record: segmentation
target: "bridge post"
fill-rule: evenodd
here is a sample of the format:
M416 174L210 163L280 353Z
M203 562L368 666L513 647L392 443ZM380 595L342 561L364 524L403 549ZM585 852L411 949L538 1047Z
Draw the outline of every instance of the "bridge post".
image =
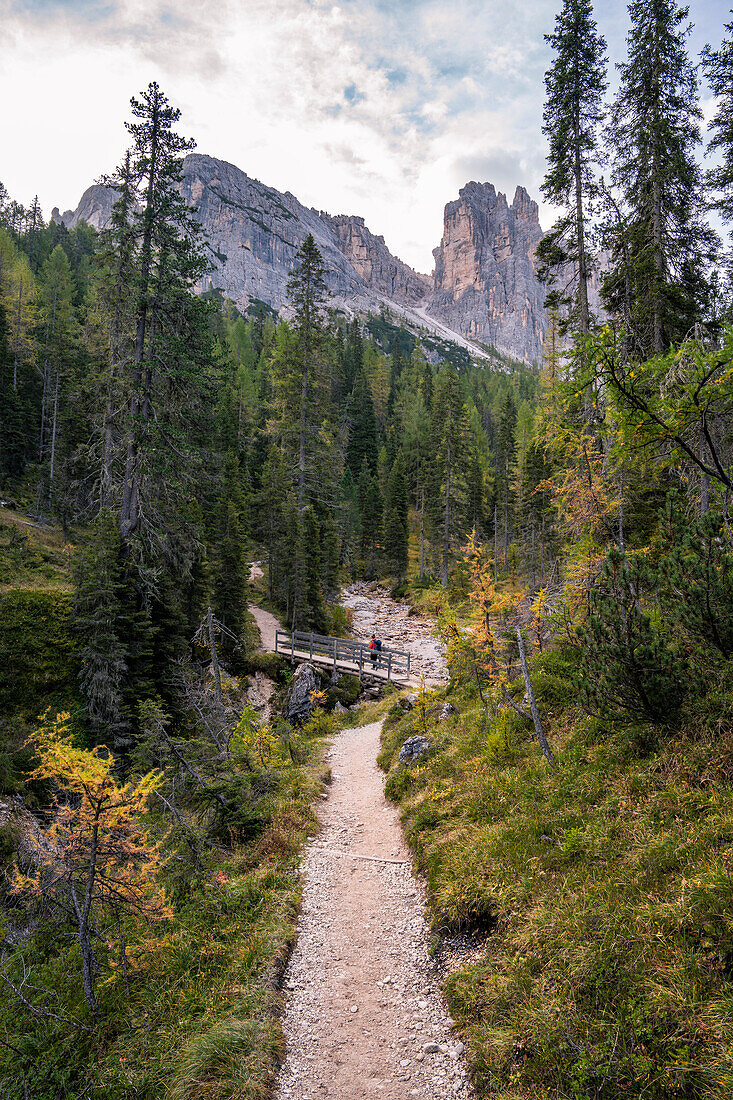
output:
M309 638L310 636L310 641L309 658L312 662L313 652L313 635L311 631Z
M337 668L337 653L338 639L334 638L333 643L333 671L335 675Z
M387 677L388 681L391 681L391 671L392 659L392 655L390 652L388 659L388 675Z
M295 631L291 632L291 661L295 662L294 661L294 632Z
M361 680L363 672L363 667L364 651L363 644L359 642L359 679Z

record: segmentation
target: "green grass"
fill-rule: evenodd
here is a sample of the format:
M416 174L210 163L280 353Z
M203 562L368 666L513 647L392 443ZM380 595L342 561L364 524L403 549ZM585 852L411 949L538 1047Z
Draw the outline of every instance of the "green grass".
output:
M64 544L60 530L54 526L45 526L31 521L8 509L0 508L0 592L15 591L19 589L44 590L53 589L71 593L71 561L72 547Z
M175 850L168 872L168 888L175 914L154 940L146 944L129 929L132 968L129 997L119 973L99 983L101 1014L91 1033L71 1031L66 1025L29 1018L5 990L0 1000L0 1034L16 1051L0 1045L0 1078L4 1100L53 1100L60 1096L88 1095L96 1100L230 1100L261 1100L268 1095L283 1043L279 1020L282 1004L280 981L294 939L300 893L299 858L306 839L318 830L311 804L329 775L323 764L323 743L307 731L294 734L296 763L278 767L279 782L261 807L269 823L252 842L206 855L201 867L185 861L182 846ZM66 941L36 939L33 948L33 981L37 988L56 989L60 1000L41 999L90 1025L81 994L75 948Z
M385 725L381 764L388 772L387 793L400 803L407 836L427 877L436 944L459 931L471 933L478 948L446 981L451 1011L469 1041L475 1082L480 1097L665 1098L726 1097L733 1091L733 696L730 665L721 671L719 685L687 710L682 728L650 738L642 727L609 728L574 711L570 686L572 659L554 651L536 661L535 680L558 766L548 769L527 724L512 712L488 719L470 687L450 694L460 714L432 728L433 753L412 770L395 763L399 746L414 731L415 715L400 716L396 709Z

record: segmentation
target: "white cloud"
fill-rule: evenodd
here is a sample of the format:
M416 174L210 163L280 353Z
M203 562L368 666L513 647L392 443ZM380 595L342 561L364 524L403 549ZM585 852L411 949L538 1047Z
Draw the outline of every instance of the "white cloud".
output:
M155 78L182 112L181 132L196 138L200 151L234 162L244 171L321 209L360 214L397 254L423 271L432 268L431 251L441 236L443 206L469 178L488 179L510 196L520 182L537 198L545 164L541 128L543 73L549 55L542 36L552 28L557 0L417 0L205 0L197 5L171 0L0 0L4 36L0 48L0 96L5 107L0 120L1 178L13 195L26 202L37 191L45 208L74 206L85 186L117 163L125 146L129 98ZM624 22L614 7L607 18L618 58ZM716 10L707 38L719 38Z

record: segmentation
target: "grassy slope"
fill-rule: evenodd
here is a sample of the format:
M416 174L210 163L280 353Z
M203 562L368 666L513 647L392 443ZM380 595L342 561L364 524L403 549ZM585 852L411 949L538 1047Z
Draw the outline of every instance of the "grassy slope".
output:
M15 1046L20 1055L0 1046L0 1080L7 1100L31 1095L37 1100L82 1094L102 1100L152 1100L166 1095L181 1100L259 1100L268 1093L277 1055L281 1049L279 980L294 938L300 890L299 857L307 836L316 833L317 824L311 804L328 773L322 763L322 742L300 739L295 746L301 762L281 770L281 781L268 806L272 820L258 838L229 850L210 854L198 870L173 865L168 883L175 914L152 945L139 950L131 929L130 954L134 961L128 997L120 973L100 988L101 1018L89 1035L49 1021L32 1021L5 993L0 1001L0 1034ZM63 1010L90 1024L81 995L75 949L56 942L35 949L33 984L62 990Z
M151 946L140 947L133 928L128 929L132 969L129 996L120 975L100 984L101 1016L90 1034L57 1022L32 1019L4 987L0 995L0 1095L8 1100L49 1100L82 1095L99 1100L151 1100L166 1096L189 1100L259 1100L268 1093L275 1060L281 1048L279 978L294 938L300 890L299 861L305 840L318 829L311 804L327 778L321 740L295 734L291 762L273 770L257 809L270 822L257 837L225 851L204 850L201 867L185 859L185 846L175 848L167 883L175 914ZM70 556L57 529L29 525L13 512L0 510L0 604L5 613L0 626L0 654L5 653L5 674L0 676L0 696L5 689L6 710L0 717L0 799L23 792L27 805L37 809L39 793L29 789L25 776L34 761L22 745L45 706L74 709L76 684L75 643L69 632L71 583ZM34 999L52 1010L90 1023L81 993L74 940L40 939L23 948L33 969ZM12 863L14 828L0 826L0 864ZM3 937L3 870L0 865L0 941Z
M389 771L387 793L400 802L407 835L428 878L432 917L437 931L473 930L482 948L451 974L446 985L452 1012L469 1039L479 1096L519 1097L725 1097L733 1091L733 691L730 666L720 672L720 686L687 713L682 729L651 739L643 728L610 729L576 712L570 687L571 661L557 652L538 658L535 679L559 765L549 770L524 721L510 712L487 719L471 687L449 695L460 713L430 729L435 751L423 764L409 771L395 760L400 745L420 724L414 713L400 718L398 708L386 725L381 763Z

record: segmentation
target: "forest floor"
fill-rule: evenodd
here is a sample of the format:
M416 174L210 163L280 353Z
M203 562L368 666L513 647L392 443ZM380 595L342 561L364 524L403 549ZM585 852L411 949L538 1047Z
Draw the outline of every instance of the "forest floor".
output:
M321 1096L347 1100L375 1096L391 1100L413 1097L429 1100L471 1096L461 1043L451 1037L451 1022L440 993L440 975L428 955L429 933L424 917L424 892L414 876L395 808L383 798L383 777L375 762L380 744L381 722L343 731L334 738L327 757L334 779L321 811L321 831L307 846L304 864L304 889L296 947L286 974L285 987L290 994L283 1023L288 1052L276 1087L276 1100L315 1100Z

